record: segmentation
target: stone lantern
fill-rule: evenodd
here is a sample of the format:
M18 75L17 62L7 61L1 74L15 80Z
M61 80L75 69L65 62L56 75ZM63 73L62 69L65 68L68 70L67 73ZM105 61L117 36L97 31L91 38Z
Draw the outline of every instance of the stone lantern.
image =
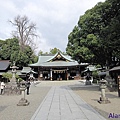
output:
M10 82L12 83L12 87L14 84L16 87L16 77L15 76L17 72L16 70L19 68L16 66L15 67L15 62L14 62L12 67L9 68L12 68L12 78Z
M100 80L99 84L100 82L101 95L100 100L98 102L102 104L106 104L111 102L107 99L109 98L106 98L105 94L105 90L107 86L106 85L107 81L103 79L101 80Z
M14 62L12 67L9 68L12 68L12 77L9 83L7 84L6 85L5 90L5 94L11 94L9 95L13 94L16 95L20 94L20 92L19 88L17 84L15 74L16 76L17 71L15 71L19 68L16 66L15 67L15 62Z
M29 78L27 79L35 81L33 80L35 80L34 73L37 73L32 70L31 70L26 74L29 74Z
M29 105L29 103L27 99L25 99L25 94L26 86L26 82L24 81L23 80L20 84L20 90L22 94L22 97L17 105L18 106L25 106Z

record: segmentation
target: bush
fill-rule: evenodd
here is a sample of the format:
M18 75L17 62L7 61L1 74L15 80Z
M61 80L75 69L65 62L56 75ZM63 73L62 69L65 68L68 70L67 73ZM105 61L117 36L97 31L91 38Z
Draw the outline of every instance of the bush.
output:
M92 74L93 78L98 78L98 72L97 71L93 71Z
M12 74L10 73L3 73L2 75L2 79L4 79L4 82L10 82L11 77L12 79Z
M3 78L4 82L10 82L10 81L12 78L12 73L3 73L2 76L2 80ZM19 79L19 83L20 82L24 79L21 78L17 75L15 76L17 80ZM17 82L18 82L18 81L17 81Z
M97 71L93 71L92 73L93 79L93 83L97 83L99 78L98 73Z

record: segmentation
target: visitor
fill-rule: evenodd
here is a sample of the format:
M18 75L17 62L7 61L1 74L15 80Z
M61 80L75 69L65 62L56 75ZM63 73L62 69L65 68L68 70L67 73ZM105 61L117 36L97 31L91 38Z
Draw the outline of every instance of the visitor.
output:
M1 96L3 94L5 86L5 84L2 80L1 85Z
M26 81L27 95L29 95L29 89L31 84L29 80Z

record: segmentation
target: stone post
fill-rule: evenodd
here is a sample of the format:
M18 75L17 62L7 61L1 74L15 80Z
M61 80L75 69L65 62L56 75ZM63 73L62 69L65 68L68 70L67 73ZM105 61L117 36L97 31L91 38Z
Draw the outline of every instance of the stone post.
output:
M69 71L68 67L66 71L67 80L69 80L69 76L68 69Z
M101 87L101 100L104 101L106 100L105 93L106 85L101 85L100 89Z

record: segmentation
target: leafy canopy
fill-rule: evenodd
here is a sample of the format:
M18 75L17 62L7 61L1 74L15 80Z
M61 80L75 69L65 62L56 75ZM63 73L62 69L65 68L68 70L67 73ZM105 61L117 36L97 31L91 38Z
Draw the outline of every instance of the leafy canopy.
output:
M19 43L18 39L14 38L10 39L8 39L3 42L2 43L0 47L1 48L0 51L0 58L3 60L10 60L12 64L15 60L16 65L21 68L21 67L25 66L29 66L27 65L34 62L37 62L37 58L34 54L30 46L26 46L24 50L25 51L21 51L19 44Z
M105 66L104 65L109 67L114 66L120 64L119 62L120 56L120 31L120 21L120 1L116 0L106 0L105 2L101 2L97 4L91 9L87 10L84 15L80 16L78 23L73 29L71 33L69 34L68 39L68 43L66 49L67 54L71 55L74 59L79 60L82 62L84 62L86 61L90 63L99 64L103 66Z

